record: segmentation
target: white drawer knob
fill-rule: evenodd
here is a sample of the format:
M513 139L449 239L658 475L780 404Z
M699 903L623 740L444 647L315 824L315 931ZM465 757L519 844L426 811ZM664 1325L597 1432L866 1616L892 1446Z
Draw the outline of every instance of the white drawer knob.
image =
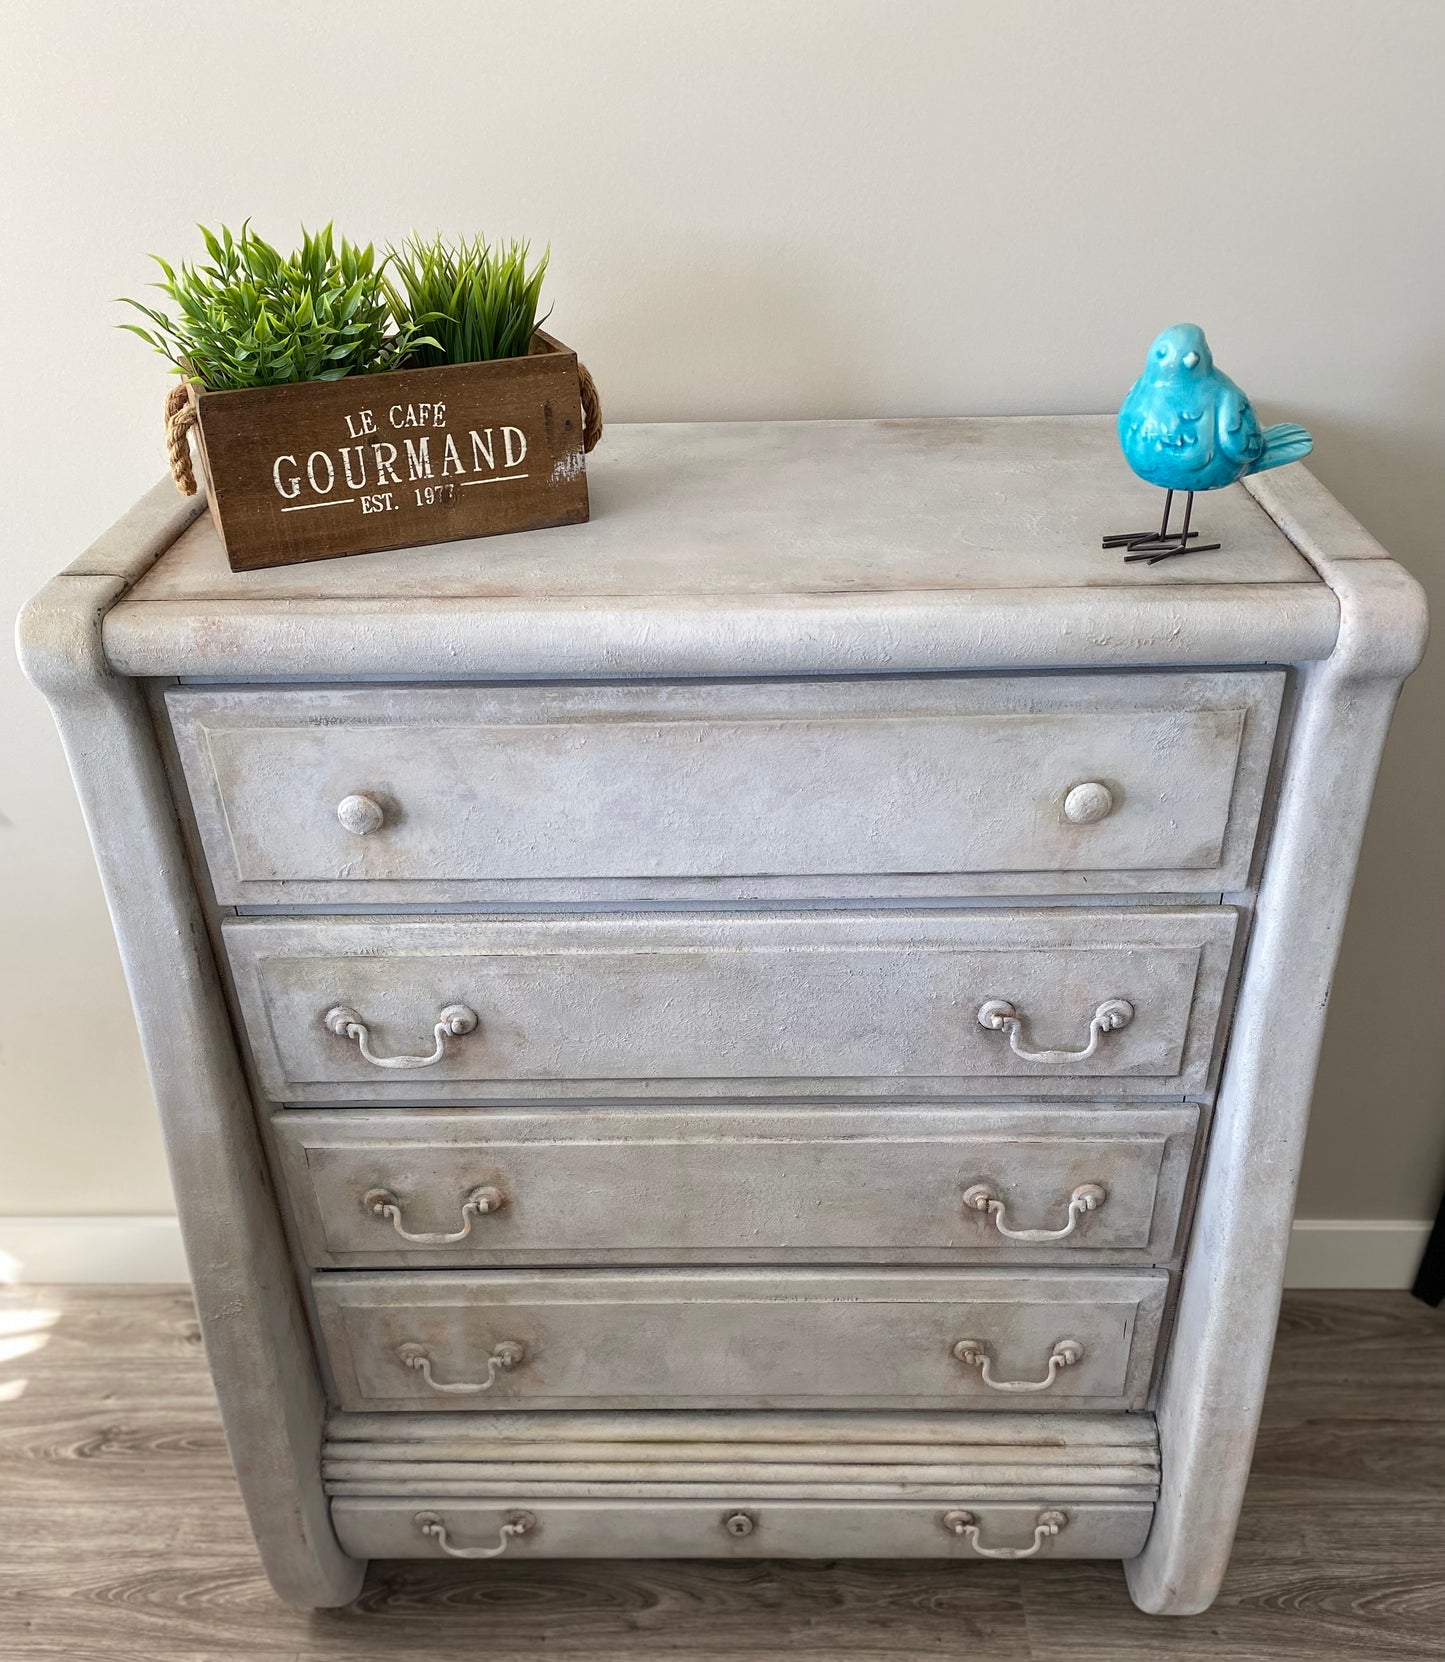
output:
M1113 807L1113 796L1107 786L1099 782L1092 781L1079 784L1070 789L1064 800L1063 811L1065 819L1072 824L1092 824L1107 818Z
M383 807L371 797L364 794L352 794L343 798L336 808L337 820L348 833L359 836L371 834L381 827L385 818Z

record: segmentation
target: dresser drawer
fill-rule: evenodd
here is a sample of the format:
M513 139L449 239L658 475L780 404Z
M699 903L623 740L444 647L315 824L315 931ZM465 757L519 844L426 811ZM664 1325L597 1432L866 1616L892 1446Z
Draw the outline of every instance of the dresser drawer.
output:
M223 928L244 1021L264 1091L278 1102L447 1101L504 1097L868 1094L1190 1094L1207 1088L1236 917L1230 908L984 909L969 911L596 916L513 920L475 918L231 920Z
M283 1175L307 1263L320 1269L487 1265L1062 1261L1164 1262L1174 1256L1199 1111L1192 1106L1124 1110L1003 1108L734 1111L725 1114L617 1109L539 1113L474 1110L279 1111L272 1122Z
M961 893L1165 892L1240 889L1247 881L1282 688L1282 672L1252 672L658 685L175 689L165 695L215 892L222 903L321 904L769 896L860 898Z
M815 1558L981 1559L1131 1557L1142 1549L1154 1512L1150 1503L1058 1503L1046 1494L1031 1503L980 1501L965 1490L938 1502L759 1498L745 1490L708 1499L651 1498L594 1500L532 1495L524 1490L507 1499L461 1500L424 1494L393 1499L339 1498L332 1502L332 1516L342 1549L360 1558L491 1557L503 1543L506 1558L713 1558L726 1559Z
M321 1273L312 1279L322 1332L342 1409L822 1408L1141 1409L1145 1402L1167 1277L1162 1271L840 1270L817 1272L761 1270Z

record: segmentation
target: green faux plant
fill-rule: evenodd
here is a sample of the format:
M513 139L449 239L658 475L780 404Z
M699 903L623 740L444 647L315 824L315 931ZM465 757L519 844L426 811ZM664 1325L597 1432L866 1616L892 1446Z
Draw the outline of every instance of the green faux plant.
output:
M538 323L537 311L550 251L529 266L529 244L517 242L491 247L480 237L448 244L439 235L428 241L416 236L389 250L383 264L383 280L398 329L413 332L410 362L419 367L476 362L527 355Z
M410 352L435 345L409 320L393 321L383 269L370 244L361 249L342 238L338 247L330 225L315 234L303 230L301 247L287 257L254 233L246 222L237 236L223 226L219 235L200 227L212 263L174 267L155 255L164 279L155 285L179 308L174 317L132 299L123 300L147 317L154 328L122 324L171 361L179 373L214 391L324 380L397 368Z

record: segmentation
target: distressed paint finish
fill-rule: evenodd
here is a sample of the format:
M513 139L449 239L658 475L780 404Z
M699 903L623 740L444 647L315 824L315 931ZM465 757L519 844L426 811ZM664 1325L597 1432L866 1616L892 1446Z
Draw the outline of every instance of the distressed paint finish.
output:
M283 679L831 675L981 670L1285 664L1329 656L1340 625L1336 597L1240 486L1216 493L1210 507L1229 547L1206 562L1176 561L1146 573L1097 548L1099 526L1149 522L1158 502L1121 460L1111 417L610 427L589 475L593 516L588 526L487 542L483 555L463 544L372 555L327 566L231 575L209 525L197 525L105 620L106 654L121 674Z
M534 1514L507 1553L899 1554L971 1559L977 1549L1120 1555L1142 1608L1203 1610L1223 1575L1256 1430L1327 992L1375 769L1394 699L1424 643L1420 590L1300 467L1217 492L1210 504L1226 550L1148 570L1100 553L1099 528L1148 518L1105 418L611 429L587 528L298 568L230 575L212 530L160 486L24 614L21 652L56 709L105 879L161 1111L218 1397L264 1561L281 1596L305 1605L345 1602L371 1552L441 1555L415 1514L431 1509L460 1550L488 1550L509 1511ZM474 1225L574 1240L494 1261L393 1242L369 1257L358 1182L386 1186L435 1233L448 1228L434 1190L464 1177L512 1191ZM171 693L190 790L172 799L138 677L232 683ZM1082 1057L1026 1062L970 1006L986 997L1015 1005L1020 1049L1079 1051L1103 1000L1135 1006ZM373 1069L328 1006L350 1004L379 1056L427 1055L443 1009L475 1001L476 1031L451 1026L431 1069ZM999 1220L1043 1230L1103 1159L1108 1199L1059 1242L995 1242ZM474 849L449 824L438 730L458 721L468 737L453 788L484 835ZM344 885L348 907L452 906L472 917L306 917ZM496 1379L486 1395L437 1394L392 1345L420 1343L435 1381ZM615 773L675 816L657 828L606 792ZM548 777L613 810L581 815L538 799ZM188 711L237 717L211 764ZM1167 804L1127 771L1162 713L1153 766ZM487 787L509 771L532 781L489 820ZM474 774L471 758L506 729L505 766ZM336 1387L308 1332L306 1304L321 1309ZM735 779L754 789L745 823L719 809ZM1031 737L996 767L1000 716ZM502 1317L517 1324L521 1353L493 1366ZM175 821L192 839L214 869L188 875ZM280 1209L314 1275L297 1287ZM224 899L298 914L240 920ZM1048 1386L1028 1396L991 1392L985 1378ZM353 779L362 729L379 773ZM982 1183L1004 1214L961 1204ZM958 1199L954 1234L931 1215Z
M440 1420L430 1415L332 1413L326 1430L331 1444L387 1446L402 1438L414 1458L483 1458L496 1451L506 1458L549 1460L553 1452L574 1444L600 1459L615 1451L628 1460L670 1459L673 1447L699 1446L715 1459L722 1443L741 1460L777 1458L770 1450L806 1445L822 1459L862 1460L864 1449L877 1446L897 1451L947 1450L955 1460L982 1458L979 1451L992 1450L991 1459L1052 1461L1073 1454L1114 1464L1129 1461L1157 1472L1157 1445L1152 1414L1073 1415L1065 1419L1024 1412L982 1418L928 1412L804 1415L781 1413L525 1413L507 1413L473 1412Z
M637 914L517 920L479 918L234 920L223 930L246 1029L262 1085L276 1102L442 1102L491 1097L875 1093L1168 1095L1203 1090L1208 1082L1236 916L1233 908L1060 908L920 912ZM1019 1010L1032 1044L1082 1048L1095 1012L1106 1000L1128 1000L1134 1016L1084 1060L1028 1062L977 1018L986 1002L1006 998ZM446 1041L434 1065L392 1072L367 1061L356 1042L329 1030L322 1018L337 1005L360 1011L378 1055L418 1055L431 1051L433 1026L447 1007L467 1007L480 1018L473 1032Z
M761 1270L330 1273L312 1278L322 1332L342 1408L467 1410L484 1400L492 1408L829 1408L1018 1409L1140 1409L1144 1405L1168 1277L1159 1271L1004 1270ZM1079 1361L1057 1371L1049 1388L1022 1394L992 1387L952 1349L963 1338L986 1344L1001 1381L1033 1383L1046 1377L1051 1351L1064 1340L1078 1341ZM484 1379L496 1345L519 1344L525 1355L482 1396L441 1392L400 1356L406 1345L424 1346L437 1382L469 1384Z
M218 900L237 904L507 902L799 893L799 879L821 895L1240 890L1247 884L1284 674L1239 674L586 687L291 689L176 688L166 698ZM1095 786L1098 817L1072 820L1071 790Z
M525 1114L492 1110L280 1111L271 1122L307 1262L314 1268L464 1267L481 1265L754 1262L1170 1262L1174 1255L1198 1117L1193 1105L1170 1109L828 1109L736 1112L592 1110L581 1128L574 1113ZM963 1198L973 1185L988 1185L1005 1203L1010 1227L1058 1228L1076 1188L1097 1185L1106 1197L1065 1240L1050 1244L1013 1243ZM403 1227L414 1234L458 1231L465 1198L485 1184L502 1196L500 1208L473 1220L466 1238L446 1245L410 1244L364 1201L379 1188L397 1196Z
M338 1546L320 1481L319 1464L325 1402L301 1301L220 989L140 688L109 673L100 650L99 622L151 549L158 553L197 509L159 501L156 490L69 572L57 577L25 608L18 629L23 666L50 701L78 790L117 934L162 1124L201 1327L244 1498L267 1572L280 1596L299 1605L343 1605L359 1591L364 1567Z
M589 1500L544 1498L531 1504L537 1525L508 1550L508 1557L557 1557L766 1559L776 1557L838 1558L977 1559L980 1555L942 1526L943 1512L963 1505L977 1511L984 1546L1023 1546L1030 1541L1040 1506L981 1501L963 1484L936 1502L862 1501L847 1505L758 1498L755 1491L719 1489L712 1500ZM418 1535L415 1516L425 1510L438 1511L459 1543L493 1544L501 1521L526 1501L517 1504L419 1497L402 1502L345 1498L334 1502L338 1530L352 1552L383 1557L444 1556ZM1131 1557L1147 1535L1151 1510L1147 1504L1090 1504L1069 1506L1067 1522L1040 1557ZM726 1520L742 1513L752 1526L741 1535L727 1529Z
M1300 468L1250 480L1251 491L1281 519L1342 600L1342 638L1330 659L1303 669L1274 832L1260 892L1229 1060L1223 1079L1190 1255L1199 1270L1186 1276L1158 1406L1166 1474L1158 1518L1145 1552L1128 1567L1130 1591L1143 1609L1185 1615L1208 1608L1224 1576L1258 1427L1311 1098L1332 978L1380 756L1403 679L1417 666L1426 642L1426 607L1420 587Z
M332 1417L322 1460L327 1492L335 1496L445 1495L474 1498L525 1494L594 1498L680 1498L728 1483L758 1494L797 1499L951 1498L962 1487L977 1499L1151 1502L1158 1496L1159 1458L1152 1415L1070 1413L1066 1416L1004 1412L987 1415L812 1414L804 1421L778 1413L515 1413L498 1414L339 1414Z
M211 525L200 521L140 587L132 601L264 601L346 603L417 593L441 602L532 595L560 600L725 598L1011 589L1093 588L1111 591L1156 587L1097 546L1099 525L1150 521L1158 507L1157 493L1133 477L1122 457L1111 417L613 425L591 462L592 520L586 533L561 528L476 549L455 545L376 555L333 568L253 572L239 582L226 570ZM1170 589L1250 584L1317 586L1310 565L1241 487L1213 495L1210 510L1229 543L1220 560L1181 566L1162 580Z

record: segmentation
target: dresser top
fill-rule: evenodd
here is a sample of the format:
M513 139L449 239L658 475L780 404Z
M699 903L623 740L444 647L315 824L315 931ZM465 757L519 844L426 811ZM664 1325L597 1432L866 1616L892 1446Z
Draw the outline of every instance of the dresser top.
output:
M202 601L418 598L775 596L1014 588L1135 587L1317 581L1312 569L1243 488L1230 488L1196 501L1196 523L1225 545L1217 554L1144 566L1099 547L1101 533L1157 525L1164 497L1133 476L1120 454L1112 417L625 425L611 427L588 462L590 522L497 538L473 539L232 574L209 518L198 520L137 586L133 599Z
M1329 654L1339 623L1332 591L1249 489L1233 487L1198 498L1194 523L1223 549L1146 566L1099 547L1101 534L1157 525L1164 496L1133 477L1120 455L1111 416L613 425L588 463L592 519L581 525L233 574L207 517L176 527L143 567L131 555L129 591L105 620L105 649L112 666L128 674L298 675L538 675L847 673L998 666L1293 660Z

